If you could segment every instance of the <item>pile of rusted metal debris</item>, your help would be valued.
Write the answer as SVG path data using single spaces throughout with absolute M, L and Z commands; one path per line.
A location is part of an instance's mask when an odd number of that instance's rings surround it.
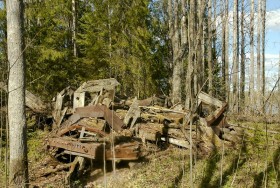
M 57 96 L 55 100 L 53 115 L 54 122 L 53 127 L 56 131 L 51 134 L 47 141 L 50 150 L 56 158 L 67 159 L 67 156 L 71 155 L 93 159 L 108 160 L 137 160 L 141 155 L 141 148 L 145 148 L 145 142 L 172 144 L 182 148 L 190 148 L 191 145 L 194 150 L 207 154 L 217 147 L 221 146 L 222 141 L 227 144 L 235 144 L 240 140 L 239 131 L 227 124 L 225 114 L 227 108 L 227 104 L 202 92 L 198 96 L 198 104 L 197 108 L 193 113 L 178 107 L 172 108 L 165 107 L 168 100 L 156 97 L 152 97 L 144 100 L 122 100 L 115 96 L 116 87 L 120 84 L 114 79 L 106 79 L 85 82 L 75 91 L 69 87 L 60 92 Z
M 53 99 L 52 112 L 52 130 L 46 141 L 48 150 L 56 159 L 71 164 L 66 166 L 69 170 L 70 175 L 74 170 L 76 165 L 83 166 L 86 159 L 92 159 L 106 161 L 112 160 L 117 161 L 134 161 L 139 159 L 145 150 L 147 142 L 156 145 L 175 146 L 184 149 L 188 149 L 192 148 L 194 152 L 207 155 L 213 150 L 222 146 L 233 145 L 240 142 L 242 133 L 242 129 L 228 125 L 226 119 L 227 103 L 212 97 L 204 92 L 200 92 L 197 97 L 197 107 L 192 112 L 182 107 L 182 105 L 177 105 L 170 107 L 170 100 L 166 97 L 151 97 L 143 100 L 122 98 L 115 95 L 117 88 L 120 84 L 115 79 L 111 79 L 95 80 L 89 81 L 84 83 L 76 90 L 70 87 L 65 88 Z M 50 114 L 50 107 L 42 102 L 38 97 L 27 91 L 27 107 L 36 113 L 46 113 Z M 2 83 L 1 88 L 6 88 Z

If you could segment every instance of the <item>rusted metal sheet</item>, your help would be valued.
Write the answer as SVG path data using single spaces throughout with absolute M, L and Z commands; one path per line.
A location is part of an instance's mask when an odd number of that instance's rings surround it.
M 72 141 L 62 138 L 52 138 L 48 140 L 48 145 L 54 147 L 62 148 L 67 150 L 80 153 L 89 155 L 93 157 L 94 158 L 96 157 L 99 152 L 100 154 L 100 148 L 102 151 L 102 145 L 101 143 L 81 143 L 76 141 Z M 101 150 L 101 154 L 102 152 Z
M 64 128 L 60 130 L 57 134 L 59 136 L 61 136 L 67 133 L 68 132 L 78 130 L 82 130 L 83 126 L 85 130 L 88 131 L 99 134 L 99 135 L 104 137 L 104 136 L 108 135 L 106 133 L 97 129 L 92 127 L 79 125 L 75 124 L 76 125 L 72 125 L 69 127 Z
M 52 138 L 48 140 L 48 145 L 54 147 L 65 149 L 65 153 L 67 153 L 79 156 L 87 157 L 93 159 L 103 159 L 104 157 L 104 147 L 103 143 L 81 143 L 77 141 L 73 141 L 62 138 Z M 131 143 L 126 143 L 117 145 L 115 146 L 114 155 L 109 143 L 105 146 L 105 150 L 106 160 L 113 160 L 113 158 L 117 159 L 126 160 L 136 160 L 138 159 L 140 154 L 140 150 L 139 143 L 137 142 L 129 142 Z
M 118 131 L 122 130 L 123 122 L 116 114 L 115 112 L 107 108 L 106 106 L 102 105 L 97 105 L 95 106 L 85 106 L 87 107 L 76 108 L 75 114 L 78 114 L 81 118 L 84 117 L 104 117 L 104 118 L 113 129 L 114 130 L 118 132 Z
M 136 160 L 139 158 L 140 154 L 140 147 L 138 142 L 131 142 L 129 143 L 125 143 L 118 145 L 115 146 L 115 159 L 120 160 Z M 109 160 L 113 160 L 114 156 L 113 157 L 113 152 L 111 149 L 107 149 L 106 152 L 106 159 Z
M 80 115 L 76 113 L 72 115 L 67 119 L 69 120 L 66 120 L 66 121 L 62 123 L 61 127 L 67 127 L 75 123 L 81 119 Z
M 100 105 L 95 105 L 97 106 L 89 106 L 76 108 L 75 113 L 76 114 L 80 114 L 78 115 L 82 118 L 83 117 L 104 117 L 104 107 Z

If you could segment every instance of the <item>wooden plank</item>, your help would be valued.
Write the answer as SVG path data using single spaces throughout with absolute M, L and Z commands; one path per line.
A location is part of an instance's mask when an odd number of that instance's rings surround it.
M 181 140 L 173 138 L 171 138 L 161 137 L 161 140 L 172 144 L 175 145 L 186 148 L 190 148 L 189 146 L 189 142 L 185 140 Z
M 133 102 L 128 111 L 124 119 L 124 124 L 128 127 L 130 122 L 130 130 L 135 125 L 136 121 L 140 116 L 141 111 L 139 107 L 137 98 L 136 97 L 133 101 Z
M 205 118 L 208 126 L 210 126 L 218 119 L 219 119 L 220 116 L 226 111 L 227 107 L 227 103 L 224 103 L 222 107 L 217 109 L 214 113 L 213 115 L 209 115 L 209 116 Z
M 206 93 L 202 92 L 200 92 L 198 96 L 198 100 L 199 99 L 206 104 L 213 105 L 218 107 L 222 107 L 223 106 L 223 102 L 211 96 Z
M 27 90 L 26 89 L 25 94 L 26 106 L 34 111 L 34 112 L 43 113 L 47 111 L 47 105 L 37 96 L 36 96 L 32 93 Z
M 84 107 L 85 105 L 85 92 L 75 92 L 74 95 L 73 108 L 74 110 L 79 107 Z
M 85 127 L 82 127 L 82 130 L 81 130 L 79 138 L 83 138 L 85 133 Z
M 39 113 L 46 113 L 47 111 L 47 106 L 40 98 L 29 91 L 27 90 L 25 90 L 25 105 L 33 111 Z M 0 88 L 7 92 L 8 91 L 7 86 L 4 82 L 0 82 Z
M 91 92 L 98 92 L 102 90 L 100 89 L 104 89 L 108 91 L 110 90 L 114 90 L 116 86 L 120 85 L 120 84 L 116 79 L 112 78 L 109 79 L 93 80 L 85 82 L 75 91 L 78 92 L 86 92 L 84 91 Z

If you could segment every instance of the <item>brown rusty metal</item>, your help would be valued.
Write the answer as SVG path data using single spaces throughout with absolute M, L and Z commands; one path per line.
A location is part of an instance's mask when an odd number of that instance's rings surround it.
M 115 146 L 115 159 L 120 160 L 137 160 L 139 158 L 140 152 L 140 148 L 139 143 L 135 142 L 131 142 L 129 143 L 125 143 L 118 145 Z M 109 160 L 113 160 L 114 156 L 113 157 L 113 153 L 111 149 L 107 149 L 106 152 L 106 159 Z
M 83 126 L 84 127 L 86 131 L 90 131 L 91 132 L 96 133 L 101 136 L 103 137 L 107 135 L 106 133 L 102 131 L 92 127 L 79 125 L 77 124 L 73 124 L 75 125 L 72 125 L 69 127 L 64 128 L 60 130 L 57 134 L 59 136 L 61 136 L 71 131 L 80 130 L 82 130 Z
M 103 159 L 104 157 L 104 147 L 103 143 L 81 143 L 77 141 L 70 140 L 62 137 L 63 138 L 50 138 L 48 141 L 48 145 L 54 147 L 65 149 L 65 153 L 67 153 L 79 156 L 87 157 L 93 159 Z M 140 147 L 138 142 L 131 142 L 127 143 L 121 144 L 115 146 L 115 155 L 113 155 L 112 148 L 111 150 L 110 144 L 106 144 L 105 148 L 106 148 L 105 154 L 106 156 L 106 160 L 113 160 L 113 158 L 123 160 L 136 160 L 139 158 L 140 152 Z
M 53 147 L 62 148 L 71 151 L 75 152 L 89 155 L 95 158 L 100 151 L 99 152 L 100 148 L 102 150 L 102 144 L 100 143 L 81 143 L 76 141 L 72 141 L 62 138 L 52 138 L 48 140 L 48 145 Z M 102 151 L 100 152 L 102 153 Z
M 86 117 L 103 117 L 108 123 L 112 128 L 114 130 L 118 132 L 118 131 L 122 130 L 123 122 L 116 114 L 115 112 L 107 108 L 106 106 L 102 105 L 97 105 L 95 106 L 88 106 L 84 107 L 76 108 L 75 114 L 78 114 L 81 118 Z
M 71 115 L 68 119 L 67 121 L 66 119 L 66 121 L 62 123 L 61 127 L 67 127 L 75 123 L 81 119 L 80 115 L 78 114 L 75 114 Z

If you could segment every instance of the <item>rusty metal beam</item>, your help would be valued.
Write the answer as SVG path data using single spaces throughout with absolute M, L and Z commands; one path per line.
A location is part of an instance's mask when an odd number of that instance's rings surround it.
M 48 145 L 54 147 L 62 148 L 67 150 L 80 153 L 89 155 L 93 157 L 94 159 L 98 154 L 98 153 L 102 153 L 102 147 L 103 147 L 101 143 L 81 143 L 76 141 L 72 141 L 62 138 L 52 138 L 48 140 Z M 100 151 L 101 149 L 101 152 Z
M 93 159 L 103 159 L 104 157 L 104 147 L 103 143 L 81 143 L 77 141 L 72 141 L 65 138 L 50 138 L 48 141 L 48 145 L 54 147 L 65 149 L 64 153 L 67 153 L 79 156 L 87 157 Z M 110 144 L 105 145 L 106 151 L 105 150 L 106 160 L 113 160 L 113 158 L 117 159 L 126 160 L 136 160 L 138 159 L 140 154 L 140 150 L 139 143 L 137 142 L 129 142 L 131 143 L 127 143 L 116 145 L 115 148 L 115 156 L 113 156 L 113 153 L 111 149 Z
M 107 108 L 106 106 L 102 105 L 97 105 L 95 106 L 88 106 L 84 107 L 76 108 L 75 114 L 78 114 L 81 118 L 86 117 L 104 117 L 104 118 L 112 128 L 114 130 L 118 132 L 118 131 L 122 130 L 122 128 L 124 124 L 122 120 L 117 116 L 115 112 Z
M 72 125 L 69 127 L 64 128 L 60 130 L 57 134 L 59 136 L 61 136 L 71 131 L 80 130 L 82 130 L 83 126 L 87 132 L 88 131 L 99 134 L 99 135 L 104 137 L 104 136 L 108 135 L 106 133 L 98 129 L 92 127 L 79 125 L 77 124 L 73 124 L 75 125 Z

